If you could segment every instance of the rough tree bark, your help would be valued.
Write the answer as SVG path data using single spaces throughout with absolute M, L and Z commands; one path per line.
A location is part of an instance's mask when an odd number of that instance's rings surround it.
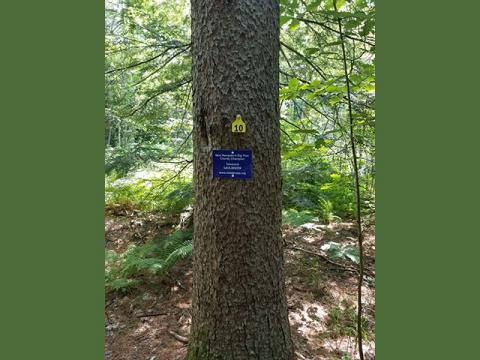
M 189 345 L 188 360 L 206 359 L 211 360 L 223 359 L 290 360 L 294 358 L 289 326 L 284 281 L 283 248 L 281 236 L 281 171 L 280 166 L 278 81 L 279 71 L 279 2 L 274 0 L 191 0 L 192 28 L 194 139 L 194 178 L 196 195 L 194 221 L 194 254 L 193 319 Z M 253 149 L 253 178 L 249 180 L 212 178 L 212 149 Z M 230 127 L 237 114 L 241 114 L 247 126 L 247 133 L 233 134 Z

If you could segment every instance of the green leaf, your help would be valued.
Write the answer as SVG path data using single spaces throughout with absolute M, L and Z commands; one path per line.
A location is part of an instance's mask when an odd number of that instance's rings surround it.
M 323 0 L 316 0 L 314 1 L 308 5 L 307 6 L 307 11 L 314 12 L 312 11 L 316 11 L 322 1 Z
M 369 18 L 370 16 L 365 13 L 360 11 L 356 11 L 353 15 L 359 20 L 363 20 Z
M 332 93 L 335 93 L 342 92 L 347 88 L 344 86 L 334 85 L 330 85 L 325 88 L 325 91 Z
M 359 33 L 363 36 L 366 36 L 370 34 L 372 31 L 375 24 L 374 20 L 372 19 L 370 19 L 366 21 L 361 32 Z
M 346 22 L 344 26 L 346 30 L 350 30 L 355 28 L 359 26 L 361 23 L 361 21 L 359 20 L 350 20 Z
M 327 190 L 333 187 L 335 185 L 332 183 L 327 183 L 323 184 L 320 188 L 322 190 Z
M 293 19 L 290 24 L 289 27 L 289 29 L 293 31 L 297 29 L 299 27 L 300 23 L 301 22 L 297 19 Z
M 341 245 L 338 243 L 334 242 L 330 242 L 326 244 L 324 244 L 321 248 L 321 250 L 326 251 L 330 258 L 334 260 L 339 258 L 343 255 L 342 252 Z
M 361 9 L 368 7 L 366 0 L 356 0 L 355 2 L 355 6 L 358 8 L 363 8 Z
M 333 106 L 337 104 L 338 103 L 343 100 L 343 95 L 339 94 L 341 95 L 338 95 L 329 99 L 328 102 L 331 106 Z
M 334 9 L 334 1 L 336 0 L 327 0 L 325 5 L 325 9 L 328 10 Z M 339 9 L 344 6 L 345 2 L 345 0 L 337 0 L 336 2 L 336 6 L 338 10 Z
M 290 19 L 290 17 L 288 16 L 283 15 L 281 16 L 280 17 L 280 26 L 282 26 L 287 23 Z
M 325 139 L 323 138 L 317 138 L 314 144 L 316 149 L 320 148 L 325 145 Z
M 318 79 L 314 79 L 316 80 L 313 80 L 310 84 L 311 87 L 315 88 L 319 88 L 321 85 L 321 81 Z
M 297 78 L 293 78 L 289 81 L 288 86 L 291 89 L 289 90 L 294 90 L 298 89 L 299 85 L 299 80 Z
M 351 260 L 356 263 L 359 263 L 360 257 L 359 251 L 357 247 L 352 245 L 345 245 L 347 246 L 343 246 L 343 255 Z
M 361 84 L 363 85 L 361 87 L 365 90 L 371 92 L 371 91 L 375 91 L 375 84 L 373 83 L 367 83 L 365 84 Z
M 360 75 L 356 74 L 353 74 L 349 76 L 349 80 L 354 83 L 357 84 L 361 82 L 362 81 L 362 77 Z
M 336 6 L 338 10 L 344 6 L 346 1 L 344 0 L 337 0 L 336 2 Z
M 321 246 L 321 250 L 326 251 L 329 257 L 333 260 L 343 257 L 345 257 L 357 263 L 359 262 L 359 251 L 357 247 L 349 244 L 350 245 L 341 244 L 334 242 L 330 242 Z
M 314 54 L 320 51 L 320 48 L 316 47 L 312 47 L 314 48 L 307 48 L 305 51 L 305 55 L 309 56 Z

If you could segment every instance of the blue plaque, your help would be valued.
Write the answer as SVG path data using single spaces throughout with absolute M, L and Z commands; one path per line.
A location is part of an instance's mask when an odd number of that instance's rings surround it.
M 213 177 L 217 178 L 244 179 L 248 179 L 252 178 L 252 150 L 225 150 L 213 150 L 212 158 L 213 168 Z

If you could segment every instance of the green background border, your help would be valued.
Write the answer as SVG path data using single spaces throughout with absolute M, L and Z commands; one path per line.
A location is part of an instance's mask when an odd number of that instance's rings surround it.
M 91 1 L 8 2 L 2 6 L 0 28 L 2 36 L 1 53 L 2 86 L 0 146 L 2 156 L 1 177 L 1 230 L 0 269 L 1 278 L 0 359 L 74 359 L 91 360 L 103 358 L 103 94 L 103 2 Z M 479 236 L 476 227 L 479 214 L 478 138 L 478 51 L 476 2 L 409 1 L 378 1 L 377 33 L 377 358 L 381 360 L 410 359 L 466 359 L 476 355 L 479 317 L 478 272 Z
M 1 108 L 0 112 L 1 198 L 0 303 L 0 359 L 94 360 L 103 358 L 104 340 L 103 289 L 104 245 L 103 234 L 104 172 L 103 143 L 104 71 L 103 67 L 104 7 L 102 0 L 68 1 L 3 2 L 0 11 Z
M 377 356 L 379 360 L 442 359 L 450 360 L 478 358 L 479 311 L 478 276 L 479 237 L 476 227 L 480 213 L 479 208 L 478 109 L 479 58 L 478 53 L 478 2 L 408 1 L 377 1 L 377 148 L 376 152 L 377 178 L 377 230 L 376 234 L 377 296 L 376 342 Z

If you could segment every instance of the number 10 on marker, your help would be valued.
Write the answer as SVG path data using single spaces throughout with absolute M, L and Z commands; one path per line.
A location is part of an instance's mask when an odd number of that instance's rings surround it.
M 245 133 L 246 131 L 246 125 L 242 119 L 241 115 L 237 115 L 235 121 L 232 122 L 232 132 L 235 133 Z

